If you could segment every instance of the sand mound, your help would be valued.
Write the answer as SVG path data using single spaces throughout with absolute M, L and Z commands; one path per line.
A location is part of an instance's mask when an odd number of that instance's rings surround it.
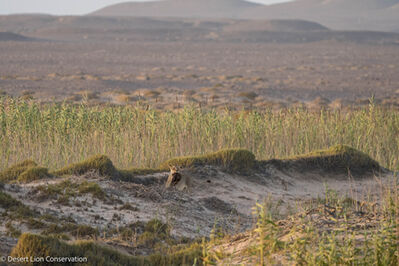
M 64 255 L 61 251 L 78 256 L 83 256 L 93 253 L 115 263 L 123 265 L 139 259 L 152 261 L 154 257 L 139 257 L 149 254 L 148 244 L 166 240 L 161 236 L 153 236 L 151 232 L 145 233 L 139 225 L 143 223 L 151 223 L 155 216 L 162 224 L 168 224 L 168 233 L 173 239 L 206 237 L 220 229 L 227 234 L 234 234 L 253 228 L 253 207 L 267 199 L 278 203 L 281 210 L 288 212 L 298 200 L 304 201 L 324 197 L 327 185 L 329 189 L 354 198 L 373 196 L 391 173 L 378 171 L 381 167 L 367 155 L 349 147 L 340 145 L 329 149 L 283 160 L 257 161 L 251 152 L 243 150 L 225 150 L 202 156 L 178 158 L 173 159 L 167 162 L 188 166 L 183 173 L 192 179 L 192 189 L 182 192 L 173 188 L 165 189 L 165 183 L 169 172 L 161 169 L 138 169 L 134 171 L 116 169 L 106 156 L 95 156 L 83 162 L 70 165 L 58 172 L 62 177 L 36 180 L 30 183 L 4 184 L 0 196 L 0 213 L 5 213 L 13 219 L 13 225 L 28 233 L 21 236 L 20 240 L 14 251 L 14 255 L 39 255 L 45 252 Z M 188 259 L 199 249 L 191 249 L 177 253 L 171 253 L 168 257 L 156 255 L 156 261 Z M 66 243 L 47 235 L 56 234 L 58 238 L 75 240 L 80 235 L 94 240 L 87 242 L 76 242 Z M 129 242 L 135 230 L 140 233 L 139 238 L 145 244 L 137 246 Z M 346 169 L 357 172 L 359 178 L 351 178 Z M 42 242 L 38 249 L 32 248 L 31 241 Z M 125 171 L 129 172 L 130 177 L 125 180 L 119 176 Z M 18 166 L 37 165 L 28 160 Z M 6 246 L 10 247 L 15 239 L 6 239 Z M 97 239 L 100 232 L 110 237 Z M 144 180 L 153 180 L 154 182 L 140 182 Z M 0 229 L 0 239 L 4 235 Z M 376 183 L 375 177 L 382 181 Z M 108 178 L 113 175 L 120 178 Z M 13 230 L 14 234 L 18 233 L 17 229 Z M 129 253 L 135 255 L 125 257 Z

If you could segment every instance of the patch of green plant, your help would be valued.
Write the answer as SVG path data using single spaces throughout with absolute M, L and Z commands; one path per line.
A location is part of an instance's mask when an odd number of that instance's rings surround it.
M 44 257 L 48 256 L 57 257 L 86 257 L 88 262 L 84 265 L 118 265 L 122 266 L 137 265 L 152 265 L 156 266 L 163 265 L 193 265 L 196 260 L 198 265 L 202 265 L 199 257 L 201 256 L 201 249 L 199 245 L 194 245 L 173 253 L 161 254 L 156 254 L 149 256 L 131 256 L 123 254 L 118 251 L 91 241 L 78 241 L 71 243 L 67 243 L 55 237 L 44 236 L 26 233 L 24 233 L 19 239 L 18 243 L 11 252 L 11 256 L 16 257 Z M 38 263 L 37 265 L 46 265 Z
M 29 229 L 42 229 L 46 227 L 46 224 L 39 219 L 36 219 L 32 217 L 28 217 L 30 218 L 24 220 L 23 222 L 27 225 Z
M 33 160 L 27 160 L 20 163 L 13 165 L 0 173 L 0 181 L 4 182 L 8 182 L 17 181 L 24 183 L 32 181 L 50 177 L 50 175 L 47 168 L 39 167 Z
M 63 181 L 59 183 L 54 184 L 42 185 L 37 187 L 36 190 L 40 192 L 39 196 L 39 200 L 56 199 L 63 197 L 69 200 L 69 197 L 74 197 L 75 195 L 76 197 L 78 184 L 74 183 L 72 183 L 69 179 Z
M 2 191 L 0 191 L 0 207 L 1 207 L 7 210 L 8 209 L 12 207 L 14 207 L 22 204 L 21 202 L 15 199 L 10 195 Z
M 91 237 L 96 236 L 99 234 L 98 230 L 88 225 L 79 225 L 71 223 L 65 223 L 61 225 L 56 224 L 52 224 L 48 225 L 46 229 L 42 231 L 43 236 L 44 235 L 50 235 L 69 234 L 77 238 Z
M 128 210 L 135 211 L 139 211 L 139 208 L 135 206 L 133 206 L 129 203 L 127 203 L 123 204 L 120 208 L 119 206 L 119 210 Z
M 21 235 L 21 231 L 17 229 L 12 225 L 11 221 L 7 222 L 5 226 L 8 232 L 8 235 L 12 237 L 17 238 Z
M 30 167 L 32 168 L 28 168 L 27 170 L 20 174 L 17 180 L 22 183 L 26 183 L 46 178 L 51 177 L 51 176 L 48 171 L 48 168 L 40 167 Z
M 106 199 L 106 194 L 97 183 L 93 182 L 84 181 L 80 183 L 73 183 L 69 178 L 59 183 L 46 185 L 37 186 L 37 190 L 40 192 L 39 197 L 42 200 L 53 199 L 57 199 L 57 202 L 63 205 L 69 205 L 69 201 L 71 197 L 77 197 L 78 195 L 91 194 L 95 197 L 102 200 Z
M 282 160 L 282 163 L 289 163 L 293 162 L 301 165 L 308 168 L 331 170 L 332 171 L 344 172 L 351 171 L 355 173 L 360 173 L 368 171 L 377 171 L 381 169 L 379 164 L 368 155 L 364 153 L 346 145 L 337 145 L 327 149 L 323 150 L 319 150 L 306 154 L 292 157 Z
M 169 160 L 165 162 L 160 165 L 160 169 L 168 170 L 170 165 L 171 166 L 189 167 L 196 166 L 211 165 L 223 167 L 226 170 L 233 172 L 239 172 L 244 173 L 254 168 L 256 164 L 255 155 L 248 150 L 240 149 L 226 149 L 200 156 L 190 156 L 174 158 Z
M 370 102 L 370 106 L 347 110 L 334 111 L 330 110 L 310 111 L 304 108 L 290 108 L 275 112 L 268 110 L 237 111 L 221 110 L 208 110 L 192 107 L 177 111 L 168 111 L 144 110 L 139 106 L 95 106 L 60 103 L 43 104 L 2 97 L 0 103 L 0 170 L 4 169 L 30 154 L 51 169 L 58 169 L 65 166 L 65 162 L 77 162 L 94 154 L 105 154 L 115 162 L 118 168 L 127 169 L 134 167 L 156 168 L 163 162 L 171 158 L 181 156 L 182 152 L 193 155 L 211 152 L 218 149 L 238 147 L 252 151 L 260 161 L 302 154 L 327 147 L 333 143 L 344 144 L 367 153 L 382 166 L 397 171 L 399 164 L 399 145 L 396 140 L 399 133 L 399 111 L 395 108 L 381 108 Z M 78 141 L 71 136 L 80 136 Z
M 77 163 L 72 164 L 54 172 L 55 175 L 63 176 L 64 175 L 82 175 L 88 172 L 92 171 L 96 172 L 102 176 L 106 176 L 115 178 L 119 177 L 119 172 L 114 166 L 111 160 L 107 156 L 103 155 L 95 155 L 84 161 Z
M 79 194 L 91 194 L 95 197 L 99 199 L 105 199 L 106 195 L 106 194 L 98 184 L 94 182 L 89 182 L 85 181 L 80 184 L 79 183 L 78 190 Z
M 35 212 L 18 200 L 15 199 L 10 195 L 2 191 L 0 191 L 0 207 L 4 208 L 8 213 L 8 215 L 16 219 L 27 217 L 35 216 Z

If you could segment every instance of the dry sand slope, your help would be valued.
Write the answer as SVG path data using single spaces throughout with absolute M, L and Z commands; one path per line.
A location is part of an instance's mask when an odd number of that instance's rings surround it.
M 236 234 L 252 228 L 254 221 L 252 209 L 257 202 L 262 204 L 266 199 L 277 204 L 283 214 L 297 213 L 302 202 L 317 198 L 323 198 L 327 188 L 336 191 L 343 196 L 347 196 L 355 200 L 361 200 L 366 197 L 378 200 L 383 185 L 391 179 L 392 173 L 382 168 L 365 158 L 360 160 L 344 154 L 341 159 L 346 160 L 352 171 L 351 173 L 341 167 L 341 162 L 334 161 L 328 156 L 321 160 L 317 156 L 306 159 L 259 161 L 254 169 L 244 173 L 226 171 L 223 167 L 212 165 L 199 165 L 184 169 L 182 174 L 192 177 L 192 187 L 187 191 L 178 191 L 174 188 L 166 189 L 164 185 L 168 176 L 168 172 L 137 176 L 128 182 L 102 177 L 92 171 L 80 176 L 72 176 L 56 179 L 44 179 L 25 184 L 5 184 L 4 191 L 42 214 L 50 214 L 54 216 L 71 218 L 78 224 L 84 224 L 99 229 L 99 232 L 157 218 L 170 225 L 172 235 L 193 238 L 209 236 L 214 228 L 221 228 L 229 234 Z M 72 183 L 96 182 L 106 194 L 104 197 L 93 197 L 94 194 L 84 194 L 76 196 L 66 204 L 60 203 L 59 197 L 44 197 L 38 187 L 59 184 L 69 179 Z M 15 242 L 12 238 L 1 239 L 7 246 L 3 252 L 9 251 Z M 108 241 L 108 244 L 130 253 L 130 248 L 122 246 L 118 242 Z M 22 227 L 24 231 L 41 232 Z M 330 160 L 331 167 L 324 164 Z M 359 167 L 354 167 L 354 163 L 358 163 Z M 123 208 L 128 204 L 131 208 Z

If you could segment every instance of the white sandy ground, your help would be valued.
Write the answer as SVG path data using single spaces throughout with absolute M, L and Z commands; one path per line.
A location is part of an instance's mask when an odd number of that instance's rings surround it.
M 249 229 L 253 226 L 253 220 L 252 209 L 256 202 L 261 203 L 268 199 L 275 203 L 279 202 L 281 211 L 287 213 L 297 210 L 301 202 L 319 197 L 323 197 L 327 187 L 336 191 L 341 195 L 360 200 L 366 197 L 373 198 L 378 201 L 381 194 L 382 185 L 393 179 L 393 175 L 389 173 L 378 175 L 371 175 L 356 179 L 350 178 L 346 175 L 338 175 L 315 170 L 301 173 L 296 170 L 281 171 L 270 165 L 260 172 L 251 174 L 247 176 L 228 174 L 215 167 L 207 166 L 186 170 L 184 174 L 190 175 L 193 180 L 193 186 L 189 191 L 181 192 L 174 189 L 165 189 L 164 186 L 168 173 L 162 173 L 145 176 L 141 178 L 154 178 L 160 181 L 148 186 L 127 182 L 113 181 L 104 177 L 99 177 L 92 173 L 78 177 L 69 177 L 75 182 L 90 181 L 97 182 L 107 194 L 108 198 L 119 199 L 118 203 L 96 199 L 89 194 L 71 200 L 71 207 L 60 205 L 54 200 L 49 200 L 38 202 L 35 187 L 40 185 L 61 182 L 66 179 L 47 180 L 19 185 L 5 185 L 5 191 L 33 209 L 42 213 L 47 213 L 60 217 L 72 217 L 77 223 L 90 225 L 99 229 L 100 233 L 107 228 L 116 228 L 140 221 L 146 221 L 157 218 L 171 225 L 173 235 L 193 238 L 205 236 L 209 236 L 214 226 L 220 226 L 230 234 L 236 234 Z M 5 236 L 5 228 L 0 228 L 0 241 L 5 244 L 12 245 L 16 240 Z M 125 203 L 129 203 L 139 209 L 136 211 L 118 209 Z M 74 202 L 80 202 L 80 207 L 75 206 Z M 121 218 L 114 219 L 115 214 Z

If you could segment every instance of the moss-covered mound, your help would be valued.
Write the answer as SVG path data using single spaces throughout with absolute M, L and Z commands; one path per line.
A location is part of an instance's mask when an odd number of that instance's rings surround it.
M 87 258 L 87 261 L 81 265 L 122 265 L 120 266 L 134 265 L 193 265 L 196 258 L 201 255 L 201 248 L 197 245 L 191 247 L 174 253 L 161 255 L 162 254 L 152 255 L 147 257 L 137 256 L 128 256 L 117 251 L 91 241 L 78 241 L 70 244 L 53 237 L 42 236 L 28 233 L 23 233 L 19 239 L 11 254 L 12 257 L 44 257 L 48 256 L 55 257 L 76 257 Z M 74 263 L 67 263 L 56 263 L 51 265 L 71 265 Z M 49 265 L 45 262 L 43 263 L 36 263 L 33 265 Z M 29 266 L 34 264 L 25 264 Z M 201 264 L 198 261 L 197 265 Z
M 45 178 L 50 177 L 50 175 L 47 168 L 41 167 L 32 167 L 30 168 L 29 168 L 25 171 L 18 177 L 18 181 L 20 182 L 24 182 L 24 183 Z
M 94 171 L 99 173 L 101 176 L 117 177 L 119 176 L 119 172 L 114 166 L 111 160 L 107 156 L 103 155 L 95 155 L 86 160 L 82 162 L 71 164 L 61 169 L 54 172 L 54 174 L 59 176 L 66 175 L 82 175 L 88 172 Z
M 356 173 L 363 173 L 368 172 L 377 171 L 381 169 L 380 165 L 368 155 L 351 147 L 344 145 L 337 145 L 328 149 L 315 151 L 308 154 L 297 156 L 283 160 L 282 159 L 283 163 L 293 163 L 301 167 L 305 170 L 310 168 L 315 169 L 320 169 L 337 172 L 343 172 L 347 173 L 349 171 Z
M 50 177 L 52 176 L 49 173 L 47 168 L 39 167 L 33 160 L 27 160 L 20 163 L 13 165 L 4 171 L 0 172 L 0 181 L 5 182 L 12 182 L 17 181 L 23 183 Z
M 194 156 L 180 157 L 169 160 L 161 164 L 160 167 L 162 169 L 169 169 L 169 166 L 175 166 L 186 167 L 206 165 L 210 165 L 219 166 L 230 172 L 239 172 L 243 173 L 252 169 L 256 164 L 256 162 L 254 154 L 247 150 L 241 149 L 227 149 L 212 153 L 201 156 Z

